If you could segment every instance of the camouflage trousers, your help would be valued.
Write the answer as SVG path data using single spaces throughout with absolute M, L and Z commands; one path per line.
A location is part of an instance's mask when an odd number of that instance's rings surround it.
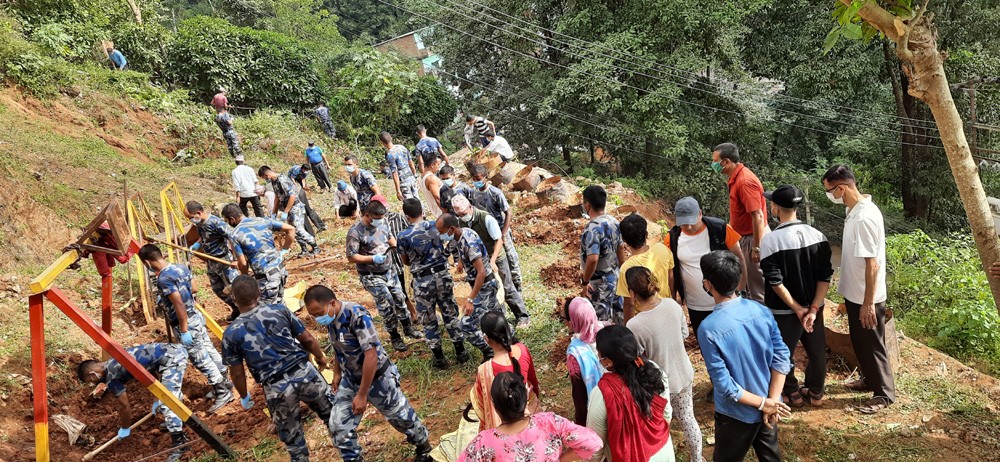
M 273 267 L 262 275 L 255 275 L 259 286 L 260 293 L 259 302 L 269 304 L 284 304 L 284 287 L 287 276 L 287 272 L 281 267 Z
M 209 384 L 213 386 L 224 382 L 228 369 L 222 362 L 221 356 L 213 344 L 207 330 L 203 319 L 193 323 L 189 317 L 188 330 L 194 342 L 190 345 L 181 345 L 186 351 L 189 362 L 200 372 L 205 376 Z M 180 338 L 180 332 L 178 327 L 173 327 L 175 338 Z
M 313 365 L 306 363 L 285 377 L 263 386 L 266 403 L 278 432 L 279 438 L 286 446 L 292 462 L 309 461 L 309 455 L 301 415 L 300 402 L 305 403 L 328 427 L 332 438 L 334 429 L 329 425 L 333 406 L 333 396 L 330 387 Z
M 512 232 L 509 230 L 503 237 L 503 245 L 510 269 L 512 281 L 518 292 L 522 292 L 522 282 L 520 260 L 513 239 Z
M 404 197 L 404 199 L 409 198 L 418 198 L 418 182 L 416 177 L 412 176 L 406 179 L 401 179 L 400 184 L 400 189 Z
M 385 372 L 375 376 L 368 393 L 368 400 L 387 420 L 392 427 L 405 435 L 409 444 L 418 445 L 428 442 L 428 431 L 402 391 L 399 380 L 400 376 L 395 365 L 390 364 Z M 329 426 L 332 432 L 335 446 L 339 449 L 344 462 L 362 459 L 362 451 L 356 430 L 363 416 L 353 414 L 352 404 L 359 391 L 360 379 L 353 379 L 344 374 L 335 395 Z
M 472 314 L 462 317 L 460 324 L 461 330 L 466 340 L 477 348 L 483 350 L 489 348 L 480 327 L 480 318 L 489 311 L 494 311 L 499 313 L 503 312 L 501 307 L 497 299 L 497 283 L 494 276 L 490 274 L 485 281 L 476 298 L 472 301 L 474 306 Z
M 414 280 L 413 285 L 417 311 L 420 323 L 423 327 L 426 340 L 430 349 L 440 348 L 441 342 L 441 335 L 435 306 L 440 310 L 445 327 L 453 342 L 463 342 L 463 336 L 459 327 L 460 320 L 458 307 L 454 297 L 454 284 L 450 273 L 447 268 L 443 270 Z
M 611 321 L 617 324 L 623 324 L 623 300 L 616 292 L 619 274 L 612 272 L 597 279 L 590 280 L 590 299 L 595 309 L 598 319 L 605 321 Z
M 324 132 L 328 137 L 332 138 L 336 138 L 336 134 L 335 127 L 331 119 L 328 118 L 321 121 L 322 128 Z
M 168 346 L 163 364 L 158 371 L 160 375 L 160 381 L 168 391 L 174 395 L 178 400 L 182 400 L 182 385 L 184 373 L 186 369 L 188 361 L 188 354 L 181 345 L 172 344 Z M 175 413 L 166 406 L 161 404 L 158 410 L 164 416 L 166 428 L 170 432 L 177 432 L 182 431 L 182 421 Z
M 400 322 L 408 321 L 409 317 L 402 289 L 397 275 L 390 269 L 384 274 L 372 274 L 360 276 L 360 280 L 365 289 L 372 295 L 380 315 L 383 319 L 384 325 L 388 332 L 398 332 L 398 326 Z
M 316 242 L 315 238 L 305 228 L 306 213 L 305 206 L 302 202 L 296 202 L 293 206 L 289 214 L 289 221 L 295 228 L 295 239 L 305 252 L 307 246 L 315 246 Z
M 233 300 L 231 295 L 226 295 L 223 293 L 224 289 L 231 285 L 232 281 L 238 276 L 238 271 L 230 266 L 215 261 L 209 260 L 207 263 L 207 274 L 213 292 L 235 312 L 239 312 Z M 227 255 L 220 257 L 229 260 L 233 259 L 232 253 L 227 252 Z
M 242 156 L 242 151 L 240 147 L 238 136 L 235 130 L 228 130 L 223 133 L 224 138 L 229 152 L 233 157 Z

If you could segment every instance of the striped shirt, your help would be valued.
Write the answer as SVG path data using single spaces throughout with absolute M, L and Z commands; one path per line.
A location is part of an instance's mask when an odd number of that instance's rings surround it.
M 480 135 L 481 136 L 485 137 L 487 133 L 491 130 L 490 125 L 491 122 L 487 119 L 482 117 L 477 117 L 474 123 L 474 126 Z
M 400 232 L 411 226 L 404 215 L 396 212 L 388 211 L 385 215 L 385 222 L 392 236 L 397 239 Z M 402 262 L 397 249 L 393 248 L 389 251 L 394 269 L 398 274 L 402 269 Z
M 773 287 L 780 284 L 788 290 L 794 300 L 802 306 L 807 307 L 811 304 L 816 294 L 816 282 L 829 282 L 833 274 L 830 245 L 825 236 L 813 227 L 796 220 L 781 224 L 762 238 L 760 249 L 760 265 L 765 281 L 765 303 L 775 315 L 793 314 L 792 310 L 778 296 Z

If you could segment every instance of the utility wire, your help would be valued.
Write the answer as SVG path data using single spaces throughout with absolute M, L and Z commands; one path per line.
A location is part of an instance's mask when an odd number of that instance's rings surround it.
M 562 68 L 585 75 L 607 81 L 614 84 L 634 89 L 643 93 L 654 93 L 654 92 L 628 83 L 619 81 L 609 77 L 591 74 L 583 71 L 575 70 L 568 66 L 558 63 L 543 60 L 530 54 L 501 45 L 482 38 L 420 13 L 389 2 L 385 0 L 376 0 L 385 5 L 399 9 L 412 15 L 417 16 L 446 28 L 497 47 L 542 63 Z M 894 140 L 889 140 L 877 138 L 870 138 L 857 135 L 839 133 L 777 120 L 771 122 L 809 131 L 837 136 L 848 136 L 859 140 L 877 142 L 892 145 L 906 145 L 939 149 L 944 149 L 939 146 L 910 143 Z M 708 110 L 742 116 L 741 112 L 711 106 L 685 100 L 667 95 L 659 95 L 664 98 Z

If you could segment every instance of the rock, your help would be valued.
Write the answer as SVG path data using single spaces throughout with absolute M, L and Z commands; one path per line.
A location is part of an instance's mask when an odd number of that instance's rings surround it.
M 22 290 L 20 286 L 16 284 L 9 288 L 10 291 L 17 294 L 20 294 Z
M 925 423 L 929 422 L 932 418 L 932 416 L 930 415 L 923 415 L 921 418 L 922 422 Z

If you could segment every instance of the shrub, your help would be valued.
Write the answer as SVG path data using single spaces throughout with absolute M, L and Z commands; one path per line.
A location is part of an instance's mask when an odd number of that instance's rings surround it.
M 69 83 L 70 71 L 64 61 L 53 57 L 40 47 L 27 41 L 21 33 L 18 22 L 8 18 L 0 16 L 0 77 L 9 82 L 17 85 L 37 96 L 50 96 Z

